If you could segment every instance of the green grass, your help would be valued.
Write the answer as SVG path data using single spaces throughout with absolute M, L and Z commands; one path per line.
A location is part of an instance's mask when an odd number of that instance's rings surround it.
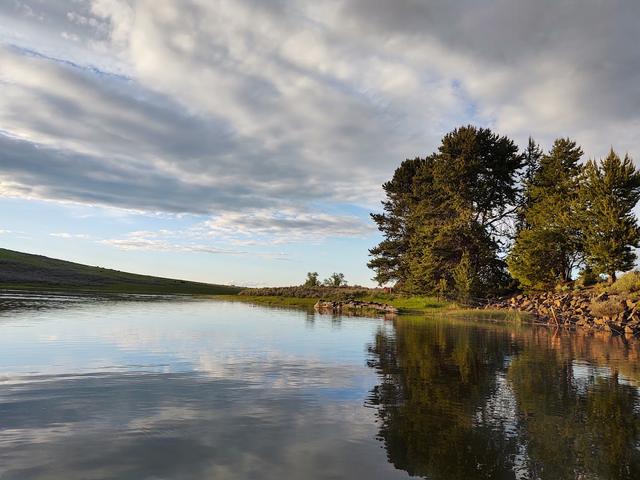
M 262 305 L 282 307 L 312 308 L 318 299 L 312 298 L 286 297 L 274 296 L 262 296 L 240 295 L 216 295 L 214 299 L 221 300 L 248 303 Z
M 401 313 L 424 312 L 442 311 L 449 310 L 456 308 L 455 303 L 444 300 L 440 300 L 434 297 L 424 296 L 403 296 L 392 294 L 374 294 L 376 295 L 367 296 L 357 299 L 363 301 L 368 301 L 389 304 L 399 309 Z
M 210 284 L 135 274 L 99 267 L 89 266 L 52 258 L 4 249 L 0 249 L 0 289 L 6 289 L 86 292 L 92 293 L 173 294 L 204 295 L 235 294 L 240 291 L 241 287 Z
M 470 319 L 517 323 L 531 321 L 532 317 L 528 314 L 516 311 L 471 309 L 457 306 L 455 303 L 427 296 L 404 296 L 393 294 L 384 294 L 380 293 L 367 296 L 359 296 L 357 300 L 391 304 L 398 308 L 402 317 L 425 318 L 424 315 L 435 316 L 443 316 L 454 319 Z M 289 308 L 312 309 L 317 300 L 316 298 L 304 297 L 269 296 L 255 295 L 217 295 L 216 299 L 277 307 Z M 324 300 L 331 300 L 330 296 L 325 296 Z
M 433 297 L 419 296 L 414 296 L 408 297 L 390 294 L 373 294 L 366 296 L 357 296 L 358 301 L 385 303 L 395 306 L 400 310 L 400 313 L 428 313 L 449 311 L 456 308 L 454 303 L 439 300 Z M 317 302 L 318 298 L 303 297 L 267 296 L 257 295 L 224 295 L 216 297 L 217 299 L 273 306 L 290 307 L 311 308 Z M 322 297 L 325 300 L 333 300 L 330 295 Z

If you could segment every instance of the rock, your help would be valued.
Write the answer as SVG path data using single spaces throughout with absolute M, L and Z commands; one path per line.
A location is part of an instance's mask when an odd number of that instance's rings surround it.
M 320 312 L 340 313 L 344 311 L 355 312 L 359 313 L 370 312 L 385 314 L 396 314 L 400 311 L 391 305 L 374 302 L 349 301 L 343 302 L 324 301 L 320 300 L 314 305 L 314 309 Z

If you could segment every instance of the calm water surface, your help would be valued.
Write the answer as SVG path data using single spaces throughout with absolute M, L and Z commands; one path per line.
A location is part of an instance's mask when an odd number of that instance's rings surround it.
M 0 294 L 0 480 L 57 479 L 393 479 L 413 476 L 435 479 L 640 479 L 640 348 L 621 339 L 558 334 L 543 328 L 498 324 L 484 321 L 402 317 L 396 320 L 337 317 L 208 300 L 160 299 L 153 300 L 19 295 Z

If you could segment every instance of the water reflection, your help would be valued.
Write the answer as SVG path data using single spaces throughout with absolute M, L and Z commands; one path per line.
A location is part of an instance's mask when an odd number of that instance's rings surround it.
M 1 480 L 72 479 L 266 479 L 407 478 L 411 475 L 434 479 L 551 479 L 640 478 L 638 453 L 640 348 L 619 338 L 560 335 L 538 327 L 436 319 L 400 318 L 393 322 L 378 319 L 325 316 L 310 312 L 188 299 L 162 299 L 158 301 L 116 301 L 68 296 L 50 308 L 45 297 L 8 299 L 14 307 L 0 311 L 0 476 Z
M 376 406 L 380 422 L 379 437 L 384 443 L 390 463 L 410 474 L 435 479 L 516 478 L 545 479 L 640 478 L 639 431 L 640 427 L 637 364 L 628 360 L 638 358 L 638 346 L 579 335 L 560 335 L 540 327 L 516 328 L 477 323 L 403 318 L 395 322 L 394 329 L 380 328 L 370 349 L 370 365 L 379 372 L 381 383 L 372 390 L 369 401 Z
M 256 308 L 247 305 L 185 300 L 169 302 L 114 302 L 84 303 L 63 308 L 27 310 L 0 313 L 0 476 L 4 480 L 59 479 L 186 479 L 219 478 L 231 479 L 334 478 L 406 478 L 406 474 L 392 469 L 375 439 L 375 412 L 363 407 L 363 399 L 376 382 L 376 373 L 367 368 L 364 345 L 383 321 L 371 319 L 344 320 L 339 326 L 331 318 L 311 317 L 305 312 Z

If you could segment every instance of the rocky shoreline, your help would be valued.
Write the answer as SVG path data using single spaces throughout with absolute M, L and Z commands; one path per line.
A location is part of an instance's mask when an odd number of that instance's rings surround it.
M 608 332 L 612 334 L 633 337 L 640 337 L 640 300 L 626 296 L 614 295 L 589 291 L 580 291 L 565 293 L 545 293 L 526 295 L 520 295 L 490 303 L 483 308 L 488 309 L 503 309 L 525 312 L 531 315 L 539 322 L 558 327 L 571 329 L 582 328 L 587 330 Z
M 367 302 L 351 300 L 349 301 L 326 301 L 320 300 L 314 305 L 314 309 L 319 312 L 326 313 L 334 313 L 338 314 L 342 313 L 365 314 L 382 314 L 386 315 L 399 313 L 399 311 L 396 307 L 386 304 L 374 302 Z

